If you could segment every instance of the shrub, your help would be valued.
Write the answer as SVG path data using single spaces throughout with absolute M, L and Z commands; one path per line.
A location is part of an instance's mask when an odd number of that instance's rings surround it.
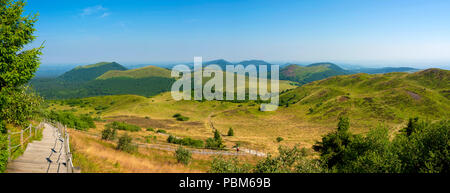
M 167 134 L 167 131 L 165 130 L 159 129 L 158 128 L 157 133 Z
M 167 137 L 167 142 L 170 143 L 182 145 L 194 147 L 198 148 L 202 148 L 204 145 L 203 141 L 201 140 L 196 140 L 188 137 L 186 138 L 177 138 L 171 135 L 169 135 L 168 139 Z
M 67 127 L 85 131 L 89 129 L 90 128 L 96 128 L 96 126 L 93 118 L 89 115 L 88 114 L 84 115 L 77 116 L 72 113 L 72 112 L 65 111 L 61 111 L 55 112 L 57 111 L 51 111 L 46 117 L 50 119 L 61 123 L 62 124 L 67 126 Z
M 0 133 L 2 134 L 6 134 L 7 133 L 6 122 L 0 119 Z
M 2 173 L 6 170 L 6 166 L 8 161 L 9 152 L 8 151 L 8 141 L 7 136 L 6 134 L 0 133 L 0 173 Z
M 398 134 L 391 140 L 389 129 L 381 127 L 372 130 L 365 136 L 355 135 L 347 131 L 348 125 L 348 121 L 342 119 L 338 125 L 339 130 L 324 137 L 321 142 L 315 145 L 315 149 L 321 153 L 321 160 L 326 164 L 328 168 L 335 172 L 358 173 L 446 173 L 450 172 L 450 146 L 448 142 L 450 141 L 450 125 L 448 120 L 437 123 L 433 123 L 421 121 L 417 118 L 409 119 L 408 126 L 403 129 L 403 133 Z
M 220 140 L 221 142 L 222 138 L 221 135 L 218 130 L 215 130 L 214 133 L 214 140 Z
M 181 116 L 179 117 L 177 117 L 176 120 L 179 121 L 188 121 L 189 119 L 189 117 Z
M 126 133 L 120 137 L 117 145 L 117 149 L 123 151 L 130 153 L 137 151 L 137 146 L 132 144 L 132 137 L 131 137 Z
M 106 128 L 102 131 L 102 140 L 112 140 L 116 139 L 117 133 L 117 129 L 108 127 Z
M 141 131 L 141 128 L 138 126 L 121 122 L 114 121 L 114 122 L 107 124 L 104 126 L 111 128 L 119 130 L 129 131 L 134 132 Z
M 300 149 L 296 147 L 290 149 L 285 147 L 279 146 L 279 156 L 274 157 L 270 155 L 263 159 L 259 161 L 256 165 L 244 164 L 240 163 L 237 157 L 230 159 L 225 159 L 221 156 L 214 158 L 211 164 L 209 172 L 214 173 L 246 173 L 250 172 L 257 173 L 291 173 L 296 172 L 315 173 L 326 172 L 327 170 L 323 168 L 318 160 L 314 160 L 307 158 L 307 152 L 305 148 Z
M 235 157 L 231 159 L 225 159 L 221 156 L 216 156 L 218 157 L 214 157 L 209 170 L 208 172 L 211 173 L 250 173 L 252 170 L 252 166 L 249 164 L 243 163 L 245 164 L 240 163 L 237 157 Z
M 179 163 L 183 163 L 181 164 L 187 165 L 191 162 L 192 158 L 192 153 L 188 150 L 181 146 L 176 150 L 175 154 L 176 158 L 178 162 Z
M 150 131 L 154 132 L 155 131 L 154 128 L 147 128 L 146 131 Z
M 282 137 L 278 137 L 277 136 L 276 141 L 279 143 L 284 140 Z
M 2 87 L 0 90 L 0 119 L 4 120 L 10 123 L 24 127 L 28 125 L 30 120 L 34 118 L 39 109 L 39 107 L 43 100 L 40 96 L 35 93 L 27 86 L 19 86 L 15 88 L 5 88 L 4 82 L 2 82 Z M 0 73 L 3 76 L 4 71 L 0 71 Z M 1 69 L 5 70 L 5 68 Z M 20 73 L 24 73 L 23 71 Z
M 6 169 L 6 167 L 8 159 L 9 154 L 8 149 L 8 143 L 6 126 L 4 121 L 0 120 L 0 173 L 3 173 Z
M 227 135 L 230 136 L 234 136 L 234 130 L 231 128 L 229 128 Z
M 220 150 L 225 148 L 225 146 L 222 141 L 214 140 L 213 138 L 209 138 L 206 140 L 206 144 L 205 146 L 206 148 Z
M 334 132 L 327 135 L 322 138 L 322 141 L 316 143 L 313 147 L 313 149 L 319 152 L 323 163 L 327 165 L 331 169 L 337 167 L 343 166 L 343 161 L 345 152 L 344 152 L 347 147 L 351 144 L 353 140 L 357 140 L 360 136 L 352 134 L 348 130 L 349 126 L 349 122 L 348 118 L 340 118 L 338 125 L 337 131 Z
M 182 116 L 180 113 L 177 113 L 173 115 L 174 119 L 175 117 L 177 121 L 188 121 L 189 119 L 189 117 Z
M 209 138 L 206 140 L 206 144 L 205 147 L 211 149 L 219 149 L 217 150 L 223 149 L 225 148 L 225 144 L 224 146 L 223 141 L 221 135 L 218 131 L 219 130 L 215 130 L 214 133 L 214 138 Z
M 157 137 L 155 136 L 150 135 L 145 137 L 146 143 L 151 143 L 152 141 L 156 141 Z
M 307 154 L 305 148 L 299 149 L 298 147 L 294 147 L 291 149 L 284 147 L 280 146 L 278 150 L 280 155 L 273 157 L 269 154 L 266 158 L 258 162 L 258 163 L 255 167 L 255 173 L 289 173 L 296 172 L 299 164 L 301 163 L 300 160 L 305 159 Z

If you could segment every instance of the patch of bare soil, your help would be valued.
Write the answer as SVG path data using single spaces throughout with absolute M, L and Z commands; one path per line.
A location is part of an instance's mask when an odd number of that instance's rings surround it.
M 410 91 L 406 91 L 410 96 L 416 100 L 420 100 L 421 98 L 421 96 L 415 93 Z
M 151 128 L 172 129 L 180 129 L 185 127 L 185 126 L 192 127 L 201 127 L 204 125 L 200 122 L 185 121 L 183 122 L 167 119 L 154 119 L 141 117 L 131 116 L 124 116 L 120 115 L 122 116 L 116 116 L 106 117 L 108 123 L 109 122 L 117 121 L 120 122 L 124 122 L 130 124 L 136 125 L 143 128 L 147 128 L 151 127 Z M 182 124 L 183 127 L 178 126 Z
M 107 122 L 115 122 L 113 121 L 124 122 L 130 124 L 136 125 L 145 128 L 150 128 L 148 127 L 157 128 L 170 128 L 172 124 L 176 124 L 174 120 L 163 119 L 165 120 L 159 120 L 148 118 L 132 116 L 124 116 L 120 115 L 122 116 L 116 116 L 106 117 Z
M 350 97 L 346 96 L 342 96 L 338 99 L 340 103 L 341 102 L 344 102 L 350 99 Z

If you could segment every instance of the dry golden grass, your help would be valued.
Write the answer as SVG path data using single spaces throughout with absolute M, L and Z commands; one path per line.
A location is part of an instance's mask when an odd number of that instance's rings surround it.
M 139 152 L 132 154 L 120 151 L 115 149 L 113 144 L 100 141 L 100 139 L 92 137 L 77 131 L 71 130 L 71 143 L 74 153 L 81 154 L 89 160 L 89 162 L 93 163 L 98 166 L 98 170 L 90 171 L 83 171 L 85 167 L 81 166 L 82 170 L 83 172 L 110 172 L 133 173 L 139 173 L 144 172 L 149 173 L 163 173 L 186 172 L 206 172 L 199 169 L 185 167 L 184 165 L 176 163 L 172 152 L 153 150 L 140 148 Z M 73 161 L 77 164 L 77 159 Z
M 220 101 L 174 101 L 169 93 L 163 93 L 151 98 L 128 95 L 122 96 L 114 96 L 96 97 L 84 99 L 95 105 L 84 108 L 74 107 L 78 109 L 76 113 L 92 112 L 96 105 L 108 106 L 107 110 L 101 112 L 102 118 L 108 121 L 122 121 L 141 126 L 143 131 L 129 133 L 135 138 L 143 142 L 146 136 L 152 135 L 157 137 L 156 143 L 165 143 L 167 136 L 145 131 L 145 128 L 164 129 L 169 133 L 179 137 L 189 137 L 204 140 L 213 136 L 210 122 L 224 135 L 223 139 L 229 149 L 239 142 L 242 148 L 251 149 L 267 153 L 276 153 L 279 146 L 291 146 L 298 145 L 309 148 L 324 135 L 334 130 L 338 121 L 315 121 L 308 118 L 308 109 L 295 103 L 289 108 L 280 108 L 274 112 L 262 112 L 258 110 L 259 104 L 251 103 L 235 103 Z M 351 121 L 351 130 L 356 133 L 366 133 L 370 128 L 355 124 L 360 120 Z M 172 116 L 180 112 L 183 116 L 190 117 L 189 121 L 177 121 Z M 100 134 L 105 122 L 97 122 L 97 128 L 89 132 Z M 225 136 L 230 126 L 234 131 L 236 136 Z M 55 105 L 54 109 L 71 109 L 67 106 Z M 277 136 L 285 139 L 279 144 L 276 140 Z M 399 125 L 387 125 L 392 128 Z M 112 101 L 116 103 L 110 105 Z
M 115 144 L 111 142 L 107 142 L 103 141 L 99 138 L 80 131 L 70 130 L 71 138 L 71 147 L 74 153 L 74 165 L 79 166 L 82 170 L 82 172 L 93 173 L 202 173 L 207 171 L 213 158 L 212 156 L 193 154 L 193 161 L 187 166 L 177 163 L 173 152 L 169 151 L 144 148 L 140 147 L 137 152 L 132 154 L 120 151 L 115 149 Z M 239 158 L 251 163 L 254 163 L 259 159 L 252 156 L 244 156 Z

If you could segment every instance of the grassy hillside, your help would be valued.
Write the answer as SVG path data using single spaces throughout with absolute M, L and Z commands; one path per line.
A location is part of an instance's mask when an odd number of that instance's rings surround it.
M 282 94 L 281 99 L 281 105 L 295 109 L 295 108 L 308 109 L 308 115 L 311 119 L 318 120 L 325 120 L 334 119 L 342 114 L 347 114 L 355 120 L 363 120 L 377 119 L 381 121 L 401 122 L 409 117 L 418 116 L 429 119 L 449 118 L 450 112 L 450 100 L 449 96 L 450 84 L 450 71 L 437 69 L 428 69 L 428 70 L 417 72 L 412 74 L 406 73 L 393 73 L 372 75 L 364 74 L 358 74 L 332 77 L 327 79 L 311 83 Z
M 304 84 L 318 80 L 321 80 L 333 76 L 348 74 L 350 73 L 334 64 L 330 63 L 317 63 L 306 66 L 301 66 L 293 64 L 284 67 L 280 69 L 280 79 L 284 80 L 288 80 L 297 82 L 301 84 Z
M 135 78 L 135 79 L 139 78 L 158 77 L 171 78 L 171 71 L 167 69 L 154 66 L 146 66 L 148 67 L 144 67 L 136 69 L 128 70 L 124 71 L 116 70 L 109 71 L 96 78 L 100 80 L 105 80 L 111 78 L 124 77 L 131 78 Z
M 189 137 L 200 140 L 205 140 L 212 136 L 213 127 L 221 133 L 227 147 L 232 147 L 237 143 L 241 143 L 241 148 L 267 152 L 276 152 L 279 145 L 292 146 L 299 144 L 303 147 L 310 147 L 324 135 L 334 130 L 338 121 L 338 115 L 347 114 L 351 120 L 350 131 L 357 133 L 366 133 L 371 129 L 382 124 L 392 128 L 391 133 L 397 132 L 396 128 L 403 128 L 409 118 L 417 116 L 430 120 L 435 120 L 449 117 L 450 108 L 449 97 L 450 90 L 449 71 L 436 69 L 431 69 L 412 74 L 404 73 L 395 73 L 371 75 L 365 74 L 347 75 L 332 77 L 325 80 L 318 81 L 281 93 L 281 107 L 275 112 L 259 112 L 259 105 L 252 101 L 241 103 L 232 103 L 220 101 L 174 101 L 169 93 L 162 93 L 150 98 L 131 95 L 124 95 L 104 96 L 70 100 L 63 102 L 55 101 L 50 108 L 58 110 L 71 110 L 81 114 L 91 114 L 100 116 L 108 122 L 115 121 L 122 121 L 145 128 L 162 129 L 177 137 Z M 190 119 L 186 121 L 178 121 L 172 116 L 179 113 Z M 229 128 L 233 128 L 235 136 L 225 136 Z M 135 133 L 135 138 L 143 138 L 148 134 L 144 133 Z M 162 136 L 157 139 L 158 143 L 165 143 L 166 136 Z M 283 142 L 276 142 L 278 137 L 284 138 Z M 99 128 L 106 123 L 100 123 Z
M 99 76 L 111 70 L 115 70 L 119 71 L 126 70 L 126 68 L 119 64 L 115 62 L 107 63 L 109 62 L 102 62 L 98 63 L 84 66 L 79 66 L 69 71 L 58 77 L 59 80 L 66 81 L 74 82 L 87 81 L 93 80 Z
M 131 94 L 143 96 L 152 96 L 163 92 L 170 91 L 172 84 L 176 81 L 171 76 L 171 72 L 169 69 L 152 66 L 143 67 L 138 69 L 126 70 L 120 64 L 114 63 L 99 63 L 97 64 L 77 67 L 61 76 L 56 78 L 43 78 L 33 79 L 30 83 L 40 95 L 48 99 L 57 99 L 80 98 L 107 95 L 114 95 Z M 294 84 L 289 81 L 280 81 L 280 90 L 283 90 L 295 88 Z M 234 87 L 243 86 L 248 86 L 248 76 L 245 85 L 237 85 Z M 211 78 L 203 78 L 203 85 Z M 220 72 L 225 77 L 226 72 Z M 104 72 L 103 75 L 99 73 Z M 269 91 L 270 89 L 270 82 L 269 85 Z M 108 71 L 105 70 L 112 69 Z
M 56 78 L 42 78 L 30 80 L 30 83 L 41 96 L 48 99 L 56 99 L 79 98 L 105 95 L 134 94 L 144 96 L 152 96 L 162 92 L 169 91 L 175 79 L 170 78 L 170 71 L 166 69 L 152 66 L 150 66 L 138 69 L 128 70 L 119 64 L 115 63 L 106 63 L 104 62 L 91 65 L 77 67 Z

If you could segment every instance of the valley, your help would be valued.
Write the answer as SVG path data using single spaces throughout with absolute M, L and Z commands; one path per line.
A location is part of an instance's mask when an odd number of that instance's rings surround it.
M 298 146 L 309 149 L 326 134 L 333 132 L 340 116 L 348 116 L 351 120 L 350 131 L 362 135 L 379 126 L 390 128 L 389 133 L 394 134 L 403 128 L 409 118 L 418 116 L 427 120 L 439 120 L 449 117 L 450 108 L 449 104 L 450 72 L 446 70 L 430 69 L 415 73 L 359 74 L 335 76 L 298 86 L 292 83 L 286 82 L 281 83 L 280 106 L 276 112 L 261 112 L 258 103 L 254 101 L 235 102 L 223 101 L 215 101 L 173 100 L 170 92 L 162 92 L 153 96 L 125 95 L 112 95 L 60 100 L 48 100 L 48 111 L 70 112 L 77 115 L 88 115 L 94 117 L 96 127 L 83 132 L 74 130 L 78 135 L 91 143 L 98 143 L 106 148 L 111 146 L 99 141 L 103 131 L 108 123 L 119 122 L 137 126 L 142 129 L 137 132 L 119 131 L 119 134 L 127 133 L 139 144 L 146 144 L 142 151 L 150 151 L 154 153 L 168 155 L 177 148 L 176 144 L 168 143 L 168 136 L 205 141 L 212 136 L 216 129 L 222 137 L 225 149 L 218 152 L 229 152 L 233 155 L 238 145 L 243 156 L 254 162 L 262 158 L 244 153 L 249 151 L 258 152 L 262 154 L 276 154 L 279 146 L 291 147 Z M 167 70 L 152 66 L 125 71 L 119 70 L 109 71 L 99 76 L 95 80 L 107 80 L 120 77 L 124 77 L 140 80 L 144 77 L 154 76 L 167 77 Z M 188 170 L 182 167 L 174 170 L 180 172 L 206 172 L 207 165 L 218 155 L 223 153 L 207 155 L 198 152 L 209 150 L 194 148 L 187 146 L 200 161 L 199 165 L 192 164 Z M 80 144 L 83 153 L 79 156 L 95 156 L 85 150 L 85 146 Z M 179 120 L 174 116 L 178 114 L 188 120 Z M 231 127 L 234 132 L 233 136 L 226 135 Z M 142 166 L 148 170 L 150 166 Z M 109 159 L 105 158 L 91 158 L 95 159 Z

